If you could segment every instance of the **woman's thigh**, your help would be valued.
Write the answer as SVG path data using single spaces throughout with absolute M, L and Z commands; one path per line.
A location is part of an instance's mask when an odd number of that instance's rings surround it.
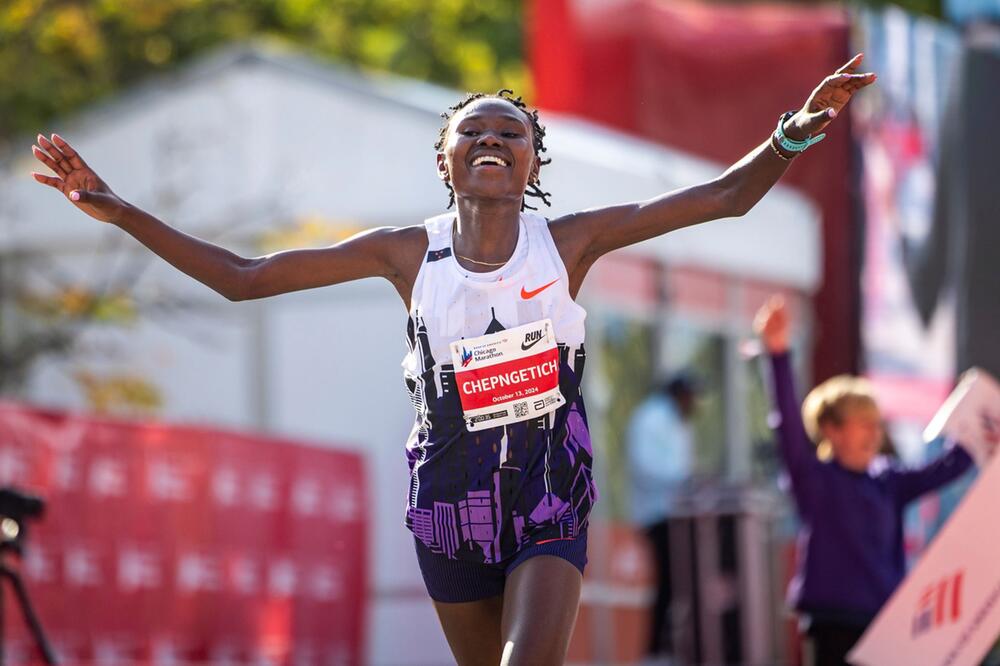
M 500 663 L 501 653 L 501 630 L 503 603 L 504 596 L 500 595 L 477 601 L 456 603 L 433 602 L 445 635 L 456 661 L 459 666 L 496 666 Z
M 567 560 L 551 555 L 541 555 L 530 558 L 516 567 L 507 579 L 502 608 L 501 643 L 503 647 L 502 658 L 498 663 L 507 666 L 530 664 L 534 666 L 561 665 L 564 661 L 577 615 L 582 579 L 580 571 Z

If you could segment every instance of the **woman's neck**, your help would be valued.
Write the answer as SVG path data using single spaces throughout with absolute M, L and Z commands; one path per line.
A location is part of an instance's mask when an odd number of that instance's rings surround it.
M 516 248 L 519 231 L 520 207 L 519 202 L 458 198 L 457 203 L 458 214 L 453 239 L 453 250 L 460 262 L 470 270 L 478 272 L 487 272 L 494 270 L 508 261 Z M 480 263 L 473 263 L 467 260 L 473 260 Z

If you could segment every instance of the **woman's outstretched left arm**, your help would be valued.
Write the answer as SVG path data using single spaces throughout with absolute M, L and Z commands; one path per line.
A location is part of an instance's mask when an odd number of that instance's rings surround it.
M 553 221 L 551 227 L 569 268 L 582 264 L 587 266 L 603 254 L 684 227 L 716 219 L 744 215 L 768 192 L 784 173 L 796 153 L 780 146 L 773 135 L 712 181 L 674 191 L 648 200 L 583 211 Z M 856 73 L 864 55 L 859 54 L 830 76 L 823 80 L 800 109 L 784 122 L 783 129 L 787 138 L 799 142 L 818 135 L 839 114 L 855 92 L 873 83 L 877 76 L 872 73 Z M 559 243 L 559 236 L 566 238 L 566 243 Z

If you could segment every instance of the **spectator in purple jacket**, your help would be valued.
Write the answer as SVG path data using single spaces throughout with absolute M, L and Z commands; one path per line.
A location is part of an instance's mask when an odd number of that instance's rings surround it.
M 904 577 L 903 510 L 907 503 L 954 480 L 970 467 L 972 460 L 962 447 L 953 444 L 940 458 L 919 469 L 903 469 L 878 454 L 884 440 L 880 411 L 868 385 L 862 378 L 839 376 L 816 387 L 805 400 L 800 414 L 795 391 L 788 349 L 789 321 L 783 302 L 776 296 L 761 308 L 754 324 L 770 358 L 773 377 L 771 388 L 774 410 L 772 422 L 802 525 L 798 537 L 797 570 L 788 590 L 789 601 L 800 614 L 800 625 L 807 638 L 807 658 L 816 666 L 839 666 L 889 596 Z

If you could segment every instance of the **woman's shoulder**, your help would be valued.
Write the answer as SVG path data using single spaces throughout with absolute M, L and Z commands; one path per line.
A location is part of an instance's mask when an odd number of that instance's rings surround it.
M 418 269 L 428 248 L 428 237 L 423 224 L 386 228 L 383 241 L 388 249 L 389 254 L 397 272 L 408 276 L 411 281 L 415 276 Z

